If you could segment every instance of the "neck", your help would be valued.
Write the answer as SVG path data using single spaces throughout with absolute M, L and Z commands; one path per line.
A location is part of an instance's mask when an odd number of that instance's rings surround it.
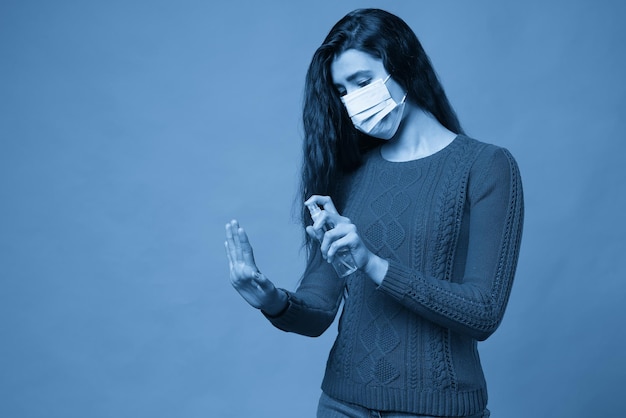
M 383 157 L 391 161 L 404 161 L 413 160 L 426 157 L 435 153 L 444 148 L 452 142 L 457 135 L 446 128 L 431 114 L 424 111 L 420 108 L 407 102 L 405 109 L 405 115 L 397 133 L 390 141 L 383 145 L 382 150 Z

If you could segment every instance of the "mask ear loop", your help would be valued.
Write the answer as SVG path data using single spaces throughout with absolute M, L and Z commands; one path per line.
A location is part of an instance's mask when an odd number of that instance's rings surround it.
M 408 94 L 408 91 L 407 91 L 400 102 L 399 101 L 398 105 L 404 103 L 406 98 Z M 383 80 L 383 84 L 387 84 L 386 83 L 389 79 L 391 76 L 391 74 L 390 74 Z

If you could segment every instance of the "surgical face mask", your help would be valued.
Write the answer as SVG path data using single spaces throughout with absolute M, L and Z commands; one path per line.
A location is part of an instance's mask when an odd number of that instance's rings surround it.
M 395 102 L 385 84 L 390 77 L 390 74 L 385 80 L 379 79 L 351 93 L 344 95 L 341 99 L 356 129 L 373 137 L 381 139 L 391 139 L 396 132 L 401 121 L 405 104 L 406 94 L 399 104 Z M 388 119 L 382 123 L 384 118 Z

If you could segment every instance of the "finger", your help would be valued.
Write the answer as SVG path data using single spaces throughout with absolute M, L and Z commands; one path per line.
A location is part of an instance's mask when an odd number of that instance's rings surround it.
M 327 230 L 325 229 L 329 229 L 332 225 L 328 224 L 328 214 L 326 211 L 322 210 L 316 217 L 316 218 L 312 225 L 313 228 L 318 231 L 322 234 Z
M 240 251 L 239 246 L 240 248 L 239 238 L 235 232 L 237 227 L 238 226 L 237 221 L 233 220 L 226 224 L 226 241 L 228 250 L 228 254 L 230 259 L 233 264 L 242 259 L 237 255 Z
M 232 225 L 233 221 L 230 222 L 225 225 L 226 233 L 226 242 L 227 250 L 230 262 L 234 264 L 237 260 L 236 255 L 237 250 L 237 246 L 233 232 L 233 227 Z
M 305 201 L 305 205 L 312 204 L 310 203 L 315 203 L 323 207 L 324 210 L 333 213 L 337 213 L 337 211 L 332 200 L 329 196 L 313 195 Z
M 323 235 L 324 235 L 323 231 L 316 229 L 312 226 L 307 226 L 306 229 L 306 233 L 313 239 L 320 241 L 323 239 Z
M 228 241 L 225 241 L 224 244 L 226 252 L 227 257 L 229 262 L 229 269 L 231 269 L 232 271 L 233 265 L 233 261 L 230 252 Z
M 323 242 L 321 246 L 327 257 L 332 258 L 338 250 L 344 247 L 353 247 L 355 241 L 358 237 L 355 226 L 350 223 L 343 223 L 325 233 Z
M 330 244 L 328 249 L 327 254 L 328 259 L 332 262 L 337 252 L 343 249 L 350 249 L 352 245 L 352 241 L 348 235 L 340 237 L 334 241 Z
M 326 210 L 320 212 L 325 215 L 324 218 L 325 224 L 330 226 L 331 228 L 335 228 L 341 225 L 351 224 L 351 220 L 349 218 L 342 216 L 336 212 L 330 212 Z
M 241 241 L 239 232 L 240 226 L 237 220 L 232 220 L 230 223 L 230 229 L 233 241 L 233 259 L 237 262 L 243 261 L 243 254 Z
M 238 230 L 238 236 L 241 248 L 242 257 L 242 261 L 249 265 L 254 266 L 255 264 L 252 247 L 250 244 L 248 237 L 244 229 L 240 227 Z
M 336 231 L 332 229 L 324 233 L 323 237 L 320 243 L 320 249 L 323 256 L 326 260 L 328 257 L 328 252 L 330 248 L 334 241 L 335 241 L 341 237 L 340 231 Z

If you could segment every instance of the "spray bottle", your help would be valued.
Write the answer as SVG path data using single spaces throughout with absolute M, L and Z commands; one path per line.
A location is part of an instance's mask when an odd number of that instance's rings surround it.
M 344 277 L 352 273 L 357 270 L 356 264 L 352 255 L 348 248 L 342 248 L 336 253 L 332 264 L 339 277 Z M 315 202 L 306 206 L 309 210 L 311 217 L 314 222 L 318 219 L 322 212 L 322 210 Z M 323 226 L 324 232 L 332 229 L 334 225 L 328 223 Z

